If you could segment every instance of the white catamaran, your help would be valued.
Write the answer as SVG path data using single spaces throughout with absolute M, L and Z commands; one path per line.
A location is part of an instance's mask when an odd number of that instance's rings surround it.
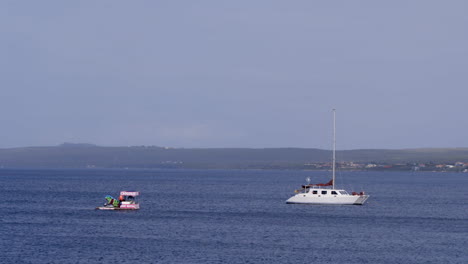
M 291 204 L 314 204 L 337 205 L 362 205 L 370 197 L 363 192 L 358 193 L 354 192 L 350 194 L 346 191 L 342 189 L 336 189 L 335 184 L 336 150 L 336 134 L 335 109 L 333 109 L 333 150 L 332 179 L 328 183 L 316 184 L 310 184 L 310 178 L 307 178 L 308 185 L 303 185 L 301 189 L 294 191 L 297 193 L 286 201 L 286 203 Z

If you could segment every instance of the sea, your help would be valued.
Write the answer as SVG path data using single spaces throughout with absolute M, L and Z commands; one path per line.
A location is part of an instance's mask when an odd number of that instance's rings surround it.
M 0 169 L 0 263 L 393 263 L 468 263 L 468 173 L 402 172 L 339 172 L 336 179 L 338 186 L 350 191 L 364 191 L 371 196 L 363 206 L 330 206 L 285 204 L 286 200 L 310 177 L 313 184 L 330 180 L 330 171 L 248 170 L 198 170 L 154 169 L 150 170 L 114 169 L 50 170 Z M 117 197 L 122 190 L 141 192 L 140 201 L 141 209 L 133 211 L 103 211 L 94 209 L 104 204 L 106 195 Z

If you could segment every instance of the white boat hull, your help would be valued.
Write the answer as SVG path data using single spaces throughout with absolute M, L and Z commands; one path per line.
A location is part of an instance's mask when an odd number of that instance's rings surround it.
M 362 205 L 369 197 L 369 195 L 314 195 L 307 193 L 298 193 L 287 200 L 286 203 L 291 204 L 308 204 L 329 205 Z
M 140 204 L 124 204 L 124 203 L 119 206 L 121 207 L 108 206 L 104 206 L 98 207 L 95 209 L 102 210 L 138 210 L 140 208 L 139 205 Z
M 108 207 L 102 206 L 104 207 L 96 207 L 97 210 L 138 210 L 139 208 L 140 207 L 136 208 L 126 208 L 112 207 Z

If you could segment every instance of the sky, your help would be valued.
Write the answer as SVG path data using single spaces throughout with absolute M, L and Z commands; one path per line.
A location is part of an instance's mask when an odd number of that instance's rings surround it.
M 19 1 L 7 0 L 0 3 L 0 148 L 56 145 L 66 142 L 116 146 L 148 145 L 193 148 L 247 147 L 252 148 L 291 147 L 330 149 L 332 140 L 332 109 L 336 108 L 337 149 L 379 149 L 468 147 L 468 67 L 467 0 L 378 1 L 240 0 L 235 1 L 203 0 L 130 1 L 118 0 L 48 1 Z

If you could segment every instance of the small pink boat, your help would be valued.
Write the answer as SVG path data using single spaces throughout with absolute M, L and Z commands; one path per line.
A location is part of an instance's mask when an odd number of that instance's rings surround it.
M 109 195 L 105 196 L 106 202 L 104 206 L 98 207 L 95 209 L 102 210 L 136 210 L 140 208 L 137 199 L 135 198 L 141 194 L 139 192 L 121 191 L 120 194 L 119 199 L 116 199 Z

